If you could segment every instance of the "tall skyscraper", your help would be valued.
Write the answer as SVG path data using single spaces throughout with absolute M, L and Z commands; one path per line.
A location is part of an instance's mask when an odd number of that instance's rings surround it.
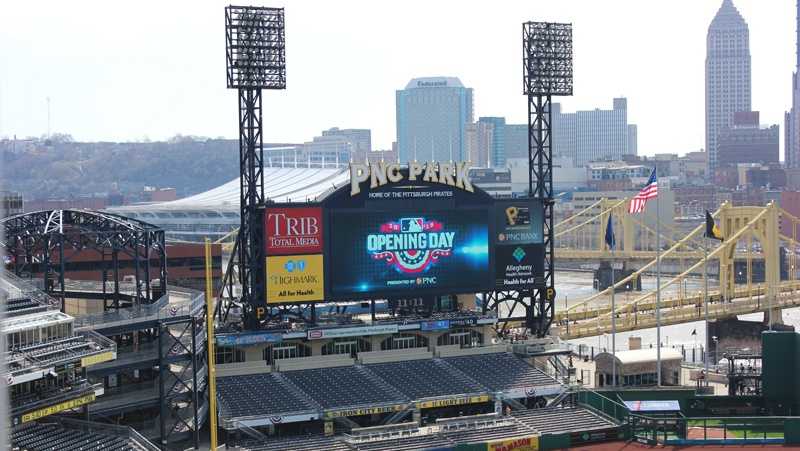
M 396 106 L 397 138 L 400 162 L 413 160 L 462 161 L 468 159 L 466 141 L 466 126 L 473 122 L 473 93 L 471 88 L 465 88 L 457 77 L 427 77 L 412 79 L 405 88 L 396 92 Z
M 800 168 L 800 80 L 797 79 L 800 72 L 800 0 L 797 4 L 796 20 L 797 22 L 796 29 L 796 67 L 792 77 L 792 106 L 785 116 L 785 128 L 784 155 L 786 167 L 791 168 Z
M 708 152 L 708 172 L 712 177 L 717 167 L 718 155 L 718 138 L 721 130 L 732 126 L 734 113 L 751 111 L 751 60 L 749 48 L 749 30 L 747 24 L 736 8 L 731 0 L 724 0 L 708 29 L 705 82 L 706 102 L 706 152 Z

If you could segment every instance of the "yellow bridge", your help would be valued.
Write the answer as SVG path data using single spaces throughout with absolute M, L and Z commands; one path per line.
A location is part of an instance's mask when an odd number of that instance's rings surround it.
M 552 329 L 554 333 L 566 339 L 600 335 L 611 332 L 613 316 L 617 332 L 656 327 L 657 303 L 660 307 L 661 325 L 669 325 L 704 320 L 707 298 L 709 319 L 713 319 L 766 311 L 769 322 L 780 322 L 780 309 L 800 306 L 799 283 L 796 278 L 797 256 L 797 238 L 800 220 L 772 203 L 762 207 L 734 207 L 725 202 L 713 215 L 726 240 L 704 238 L 705 221 L 688 231 L 680 232 L 671 227 L 661 228 L 661 300 L 658 304 L 656 290 L 637 292 L 621 291 L 636 279 L 656 271 L 655 230 L 643 220 L 643 215 L 632 215 L 627 213 L 628 199 L 608 201 L 602 199 L 556 225 L 555 262 L 596 262 L 602 260 L 631 263 L 638 260 L 638 270 L 614 284 L 615 309 L 611 308 L 611 287 L 584 299 L 574 300 L 565 308 L 557 309 Z M 604 240 L 609 215 L 614 216 L 616 240 L 620 248 L 612 254 L 606 247 Z M 719 280 L 708 279 L 709 289 L 706 297 L 701 289 L 686 289 L 688 281 L 704 280 L 712 267 Z M 753 262 L 763 263 L 764 282 L 753 283 Z M 781 280 L 780 256 L 781 248 L 785 250 L 785 271 L 787 280 Z M 734 261 L 746 262 L 746 271 L 740 271 L 738 281 L 734 269 Z M 671 275 L 665 276 L 662 267 L 668 263 Z M 558 272 L 555 285 L 558 291 Z

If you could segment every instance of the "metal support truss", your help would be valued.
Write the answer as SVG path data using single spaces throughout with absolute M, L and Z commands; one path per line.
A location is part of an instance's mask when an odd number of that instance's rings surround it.
M 239 114 L 240 174 L 241 178 L 240 193 L 241 219 L 238 242 L 238 274 L 242 290 L 240 298 L 244 310 L 245 324 L 253 325 L 255 305 L 263 304 L 265 288 L 263 233 L 258 207 L 264 204 L 262 98 L 261 89 L 286 89 L 284 15 L 283 9 L 277 8 L 229 6 L 225 8 L 227 87 L 238 90 Z
M 263 176 L 262 102 L 260 89 L 239 89 L 239 119 L 241 216 L 239 235 L 239 278 L 241 285 L 241 298 L 246 316 L 251 314 L 253 304 L 266 302 L 262 298 L 265 288 L 265 275 L 262 271 L 264 263 L 263 227 L 258 207 L 264 203 Z
M 187 317 L 160 322 L 158 326 L 159 362 L 159 384 L 160 412 L 158 420 L 159 434 L 161 446 L 165 449 L 171 444 L 188 440 L 192 440 L 196 449 L 199 445 L 199 431 L 203 424 L 207 408 L 207 355 L 205 343 L 206 335 L 204 326 L 206 317 L 204 308 L 199 308 Z
M 497 310 L 504 308 L 509 309 L 500 322 L 501 333 L 506 330 L 508 322 L 523 320 L 532 335 L 539 337 L 547 336 L 554 317 L 555 288 L 554 279 L 554 251 L 552 137 L 551 99 L 553 95 L 571 95 L 573 87 L 572 70 L 572 24 L 537 22 L 523 23 L 522 33 L 523 43 L 523 84 L 528 106 L 528 146 L 529 174 L 528 195 L 543 202 L 543 242 L 544 248 L 543 277 L 535 281 L 533 285 L 517 292 L 496 292 L 486 294 L 486 307 Z M 516 310 L 523 305 L 525 310 L 524 317 L 516 316 Z
M 116 309 L 137 304 L 149 304 L 160 298 L 167 287 L 165 236 L 163 230 L 143 222 L 102 212 L 83 210 L 53 210 L 34 212 L 2 219 L 2 225 L 5 230 L 5 237 L 1 243 L 7 259 L 7 268 L 22 278 L 42 278 L 44 291 L 61 300 L 62 308 L 65 299 L 75 292 L 81 292 L 84 297 L 88 296 L 103 300 L 105 309 Z M 71 272 L 86 271 L 81 266 L 88 262 L 100 260 L 102 289 L 98 292 L 82 292 L 81 286 L 68 286 L 65 280 Z M 126 275 L 133 276 L 133 283 L 124 284 L 121 279 Z
M 526 312 L 526 326 L 538 337 L 544 337 L 548 332 L 553 320 L 555 291 L 554 276 L 554 248 L 552 160 L 552 135 L 551 96 L 528 96 L 529 170 L 529 192 L 531 196 L 543 200 L 544 279 L 536 283 L 532 290 L 525 290 L 520 294 L 531 299 Z

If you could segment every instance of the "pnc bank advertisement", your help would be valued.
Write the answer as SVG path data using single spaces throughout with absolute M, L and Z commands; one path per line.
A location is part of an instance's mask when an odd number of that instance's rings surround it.
M 486 209 L 465 209 L 456 211 L 355 212 L 338 211 L 331 215 L 331 236 L 337 238 L 330 248 L 337 261 L 348 263 L 329 267 L 329 288 L 334 297 L 356 296 L 371 292 L 400 293 L 421 290 L 485 288 L 489 282 L 490 264 L 488 213 Z

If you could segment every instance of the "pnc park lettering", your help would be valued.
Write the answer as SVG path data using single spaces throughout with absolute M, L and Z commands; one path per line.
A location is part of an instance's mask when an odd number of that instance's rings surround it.
M 407 180 L 412 181 L 421 181 L 441 184 L 458 188 L 470 192 L 474 192 L 474 188 L 469 178 L 469 162 L 445 163 L 439 163 L 432 161 L 424 163 L 413 161 L 408 163 Z M 358 195 L 361 191 L 360 184 L 369 181 L 372 189 L 391 183 L 397 183 L 403 180 L 406 176 L 399 163 L 381 163 L 364 164 L 350 163 L 351 196 Z

